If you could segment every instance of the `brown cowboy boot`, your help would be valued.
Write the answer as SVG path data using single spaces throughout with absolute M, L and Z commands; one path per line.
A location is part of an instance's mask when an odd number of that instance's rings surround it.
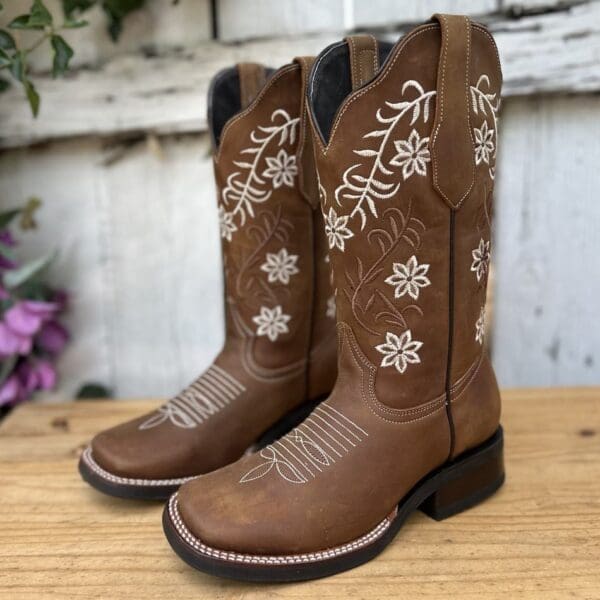
M 226 341 L 214 363 L 187 388 L 154 412 L 98 434 L 82 457 L 79 466 L 83 478 L 96 488 L 111 495 L 133 498 L 166 498 L 185 481 L 233 462 L 251 447 L 262 448 L 300 422 L 331 389 L 336 378 L 335 314 L 327 258 L 327 246 L 318 198 L 314 161 L 307 152 L 304 95 L 305 80 L 312 61 L 301 59 L 274 72 L 254 64 L 241 64 L 216 75 L 209 94 L 209 122 L 214 144 L 215 175 L 219 194 L 219 213 L 225 271 Z
M 411 511 L 418 508 L 440 520 L 476 504 L 493 493 L 503 483 L 502 434 L 499 426 L 500 398 L 494 374 L 483 345 L 485 296 L 489 255 L 490 223 L 501 72 L 495 44 L 487 30 L 464 17 L 438 15 L 387 49 L 368 36 L 356 36 L 328 48 L 318 58 L 310 78 L 308 101 L 338 308 L 338 379 L 331 395 L 298 427 L 260 452 L 183 486 L 165 508 L 163 522 L 170 544 L 183 559 L 200 570 L 233 578 L 275 581 L 309 579 L 343 571 L 372 559 L 391 541 Z M 378 60 L 389 52 L 380 70 Z

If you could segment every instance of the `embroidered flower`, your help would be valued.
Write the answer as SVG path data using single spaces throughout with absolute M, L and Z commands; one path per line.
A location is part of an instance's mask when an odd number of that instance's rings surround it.
M 482 307 L 480 313 L 479 317 L 476 322 L 475 329 L 475 339 L 479 344 L 483 344 L 485 333 L 485 307 Z
M 334 297 L 333 295 L 328 298 L 327 302 L 327 306 L 326 315 L 328 318 L 335 319 L 336 315 L 336 308 L 335 295 Z
M 478 283 L 484 276 L 488 268 L 488 264 L 490 259 L 490 242 L 485 242 L 481 238 L 478 247 L 472 251 L 472 255 L 473 261 L 470 270 L 476 273 Z
M 398 263 L 393 263 L 393 274 L 386 278 L 385 282 L 395 287 L 394 298 L 399 298 L 408 293 L 411 298 L 418 299 L 420 288 L 429 286 L 431 283 L 429 279 L 426 275 L 431 265 L 427 264 L 418 265 L 416 256 L 413 255 L 406 264 Z
M 258 327 L 256 333 L 259 337 L 266 335 L 270 341 L 274 342 L 280 334 L 284 334 L 289 332 L 287 324 L 291 319 L 290 315 L 283 314 L 282 307 L 279 305 L 272 309 L 265 307 L 261 307 L 259 315 L 253 317 L 253 321 Z
M 266 253 L 266 262 L 259 268 L 268 273 L 268 282 L 273 283 L 278 281 L 286 285 L 289 284 L 290 276 L 299 272 L 297 265 L 298 255 L 289 255 L 287 249 L 283 248 L 277 253 Z
M 482 162 L 489 164 L 489 160 L 494 151 L 495 146 L 493 141 L 494 129 L 488 129 L 487 121 L 484 121 L 480 129 L 474 128 L 475 142 L 475 161 L 478 166 Z
M 389 332 L 386 333 L 386 343 L 375 346 L 377 350 L 384 355 L 380 366 L 385 367 L 394 366 L 399 373 L 404 373 L 409 364 L 417 364 L 421 362 L 420 358 L 417 352 L 422 346 L 423 342 L 412 340 L 412 335 L 410 330 L 406 330 L 399 336 Z
M 290 187 L 293 187 L 294 178 L 297 174 L 298 170 L 296 164 L 296 157 L 293 155 L 288 155 L 282 148 L 276 157 L 266 157 L 268 168 L 264 171 L 262 175 L 268 178 L 272 178 L 273 187 L 277 189 L 283 184 Z
M 237 227 L 233 221 L 233 213 L 229 212 L 226 212 L 223 206 L 219 206 L 218 213 L 219 222 L 220 230 L 221 237 L 227 240 L 227 241 L 231 241 L 233 232 L 237 231 Z
M 343 252 L 345 248 L 345 239 L 352 238 L 354 234 L 347 226 L 349 216 L 344 216 L 338 217 L 333 208 L 330 208 L 328 214 L 325 219 L 325 231 L 327 236 L 330 250 L 336 247 Z
M 429 141 L 429 137 L 421 138 L 414 128 L 407 140 L 399 140 L 394 142 L 397 153 L 390 161 L 391 165 L 402 167 L 402 171 L 403 179 L 405 180 L 415 173 L 421 176 L 426 176 L 426 163 L 430 161 L 430 153 L 428 145 Z

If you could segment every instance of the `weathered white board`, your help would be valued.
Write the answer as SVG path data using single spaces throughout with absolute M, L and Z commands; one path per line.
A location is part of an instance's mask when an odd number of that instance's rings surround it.
M 23 257 L 35 257 L 57 247 L 60 256 L 49 272 L 50 280 L 70 291 L 71 303 L 66 322 L 74 337 L 60 360 L 61 392 L 69 398 L 84 381 L 97 380 L 111 387 L 121 396 L 169 395 L 194 377 L 211 359 L 222 339 L 222 298 L 217 217 L 207 136 L 163 139 L 160 159 L 144 142 L 128 150 L 117 163 L 105 167 L 103 161 L 115 153 L 103 149 L 101 141 L 93 139 L 59 142 L 40 148 L 0 154 L 0 197 L 4 206 L 15 205 L 31 195 L 39 195 L 45 202 L 39 214 L 39 230 L 24 235 Z
M 0 147 L 12 147 L 55 138 L 82 135 L 109 135 L 131 131 L 194 132 L 205 130 L 206 93 L 210 78 L 220 69 L 239 61 L 262 61 L 272 65 L 285 64 L 295 56 L 318 53 L 324 46 L 340 38 L 342 34 L 320 34 L 322 35 L 252 42 L 233 46 L 211 42 L 178 53 L 152 58 L 136 54 L 119 56 L 97 71 L 77 71 L 68 82 L 43 78 L 39 81 L 42 103 L 39 120 L 34 124 L 19 89 L 3 94 L 0 106 Z M 493 24 L 504 67 L 504 96 L 539 93 L 600 91 L 600 1 L 573 7 L 570 11 L 533 16 L 515 21 L 501 20 Z M 71 98 L 66 106 L 65 97 Z
M 600 170 L 600 98 L 596 96 L 566 98 L 544 98 L 514 99 L 506 102 L 501 119 L 499 179 L 495 205 L 496 227 L 493 258 L 495 265 L 493 356 L 501 384 L 510 386 L 600 384 L 600 321 L 598 314 L 600 291 Z

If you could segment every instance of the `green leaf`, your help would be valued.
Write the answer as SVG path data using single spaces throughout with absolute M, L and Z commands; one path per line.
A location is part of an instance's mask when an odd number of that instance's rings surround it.
M 0 49 L 8 50 L 11 49 L 16 49 L 15 40 L 11 34 L 4 30 L 0 30 Z
M 43 26 L 30 26 L 29 23 L 30 14 L 26 14 L 17 17 L 8 24 L 8 28 L 13 29 L 43 29 Z
M 4 277 L 5 286 L 9 289 L 15 289 L 27 283 L 30 283 L 41 276 L 55 258 L 56 253 L 51 254 L 31 261 L 17 269 L 5 272 Z
M 129 13 L 142 7 L 145 1 L 146 0 L 103 0 L 102 7 L 109 20 L 108 31 L 113 41 L 116 42 L 121 34 L 122 28 L 122 21 Z
M 79 14 L 88 10 L 96 4 L 97 0 L 62 0 L 63 13 L 67 19 L 71 19 L 74 14 Z
M 0 230 L 5 229 L 14 219 L 17 216 L 22 212 L 22 209 L 10 209 L 0 213 Z
M 89 25 L 89 22 L 85 20 L 75 20 L 67 19 L 63 24 L 62 28 L 71 29 L 80 28 L 85 27 Z
M 10 71 L 13 77 L 17 80 L 23 82 L 25 78 L 25 66 L 26 68 L 25 56 L 22 51 L 18 51 L 13 57 L 11 62 Z
M 10 82 L 7 80 L 3 78 L 0 78 L 0 93 L 4 92 L 10 88 Z
M 11 65 L 12 61 L 12 58 L 2 49 L 0 49 L 0 67 L 5 67 Z
M 28 25 L 32 27 L 43 27 L 51 25 L 53 21 L 52 16 L 44 4 L 42 0 L 34 0 L 33 4 L 30 10 Z
M 37 117 L 39 112 L 40 98 L 32 82 L 28 80 L 23 81 L 23 85 L 33 116 Z
M 76 394 L 75 399 L 102 399 L 111 398 L 112 394 L 111 390 L 99 383 L 91 382 L 82 385 Z
M 58 35 L 51 35 L 51 44 L 54 50 L 53 69 L 53 76 L 56 77 L 64 74 L 68 67 L 68 64 L 74 53 L 72 49 L 64 39 L 64 38 Z

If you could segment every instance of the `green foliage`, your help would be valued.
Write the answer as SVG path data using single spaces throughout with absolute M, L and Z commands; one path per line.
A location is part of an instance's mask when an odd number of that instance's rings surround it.
M 54 51 L 53 68 L 53 76 L 56 77 L 62 75 L 68 69 L 68 64 L 74 53 L 72 49 L 64 39 L 64 38 L 58 35 L 52 35 L 51 40 L 51 44 Z
M 79 400 L 88 399 L 104 399 L 112 397 L 112 391 L 100 383 L 91 382 L 82 385 L 76 394 L 75 398 Z
M 28 13 L 16 17 L 8 24 L 7 29 L 0 29 L 0 71 L 6 70 L 22 87 L 34 118 L 39 114 L 40 98 L 28 74 L 28 56 L 38 47 L 49 44 L 53 59 L 53 76 L 58 77 L 64 75 L 74 54 L 73 50 L 60 33 L 62 31 L 88 26 L 88 21 L 80 18 L 82 14 L 96 6 L 100 6 L 107 16 L 108 23 L 107 30 L 113 41 L 117 40 L 122 30 L 123 19 L 131 12 L 142 7 L 146 0 L 62 0 L 64 19 L 60 25 L 56 24 L 54 18 L 42 0 L 33 0 Z M 30 47 L 24 48 L 19 45 L 9 30 L 26 30 L 39 32 L 40 36 Z M 0 94 L 10 87 L 10 81 L 0 76 Z M 0 2 L 0 11 L 4 8 Z

